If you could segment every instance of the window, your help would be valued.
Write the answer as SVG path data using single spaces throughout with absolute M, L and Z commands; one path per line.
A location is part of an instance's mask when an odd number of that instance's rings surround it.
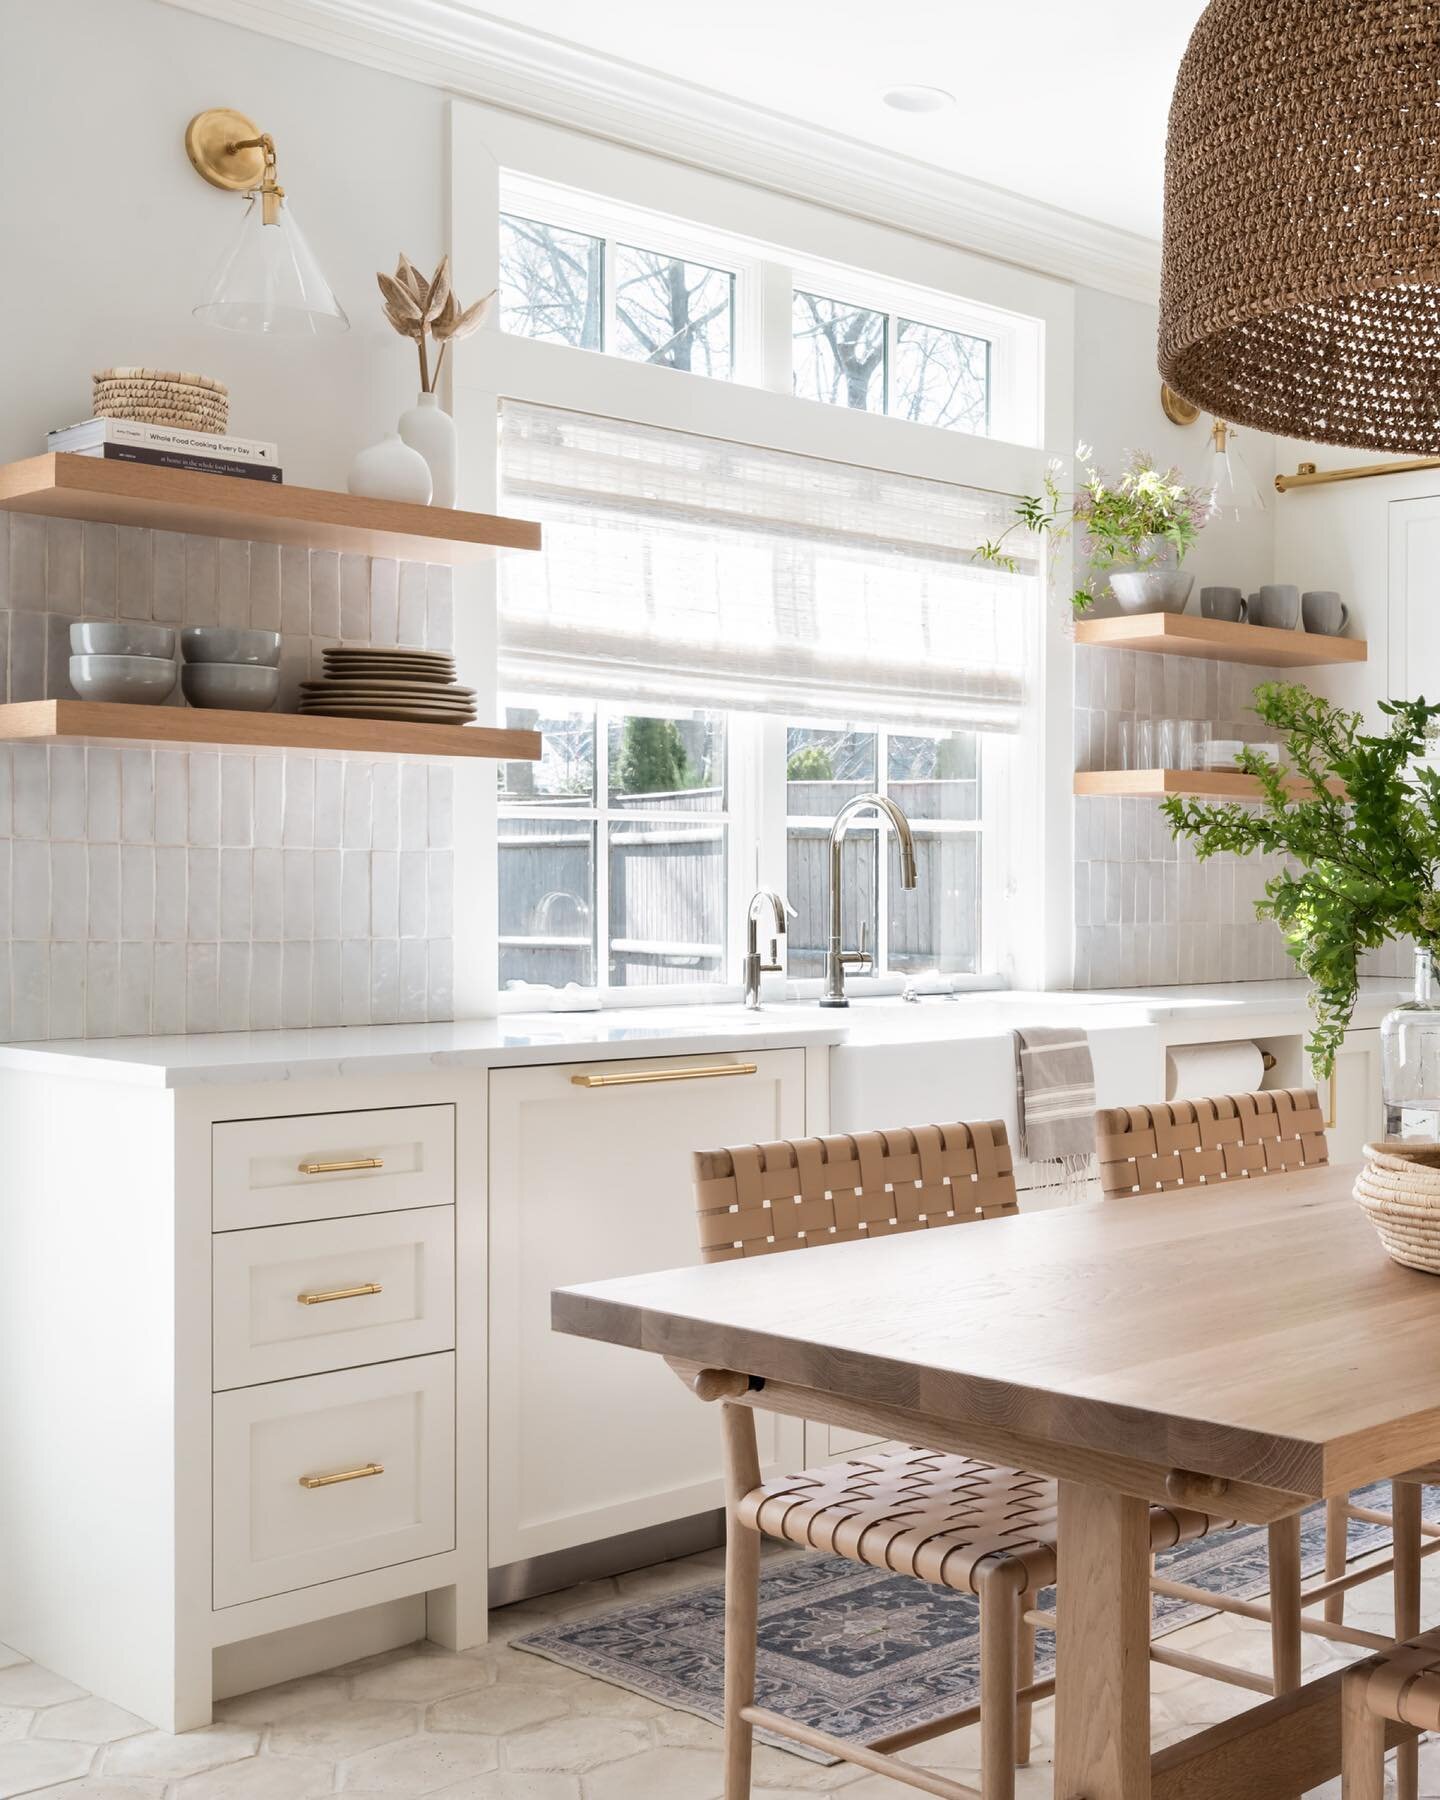
M 500 218 L 500 314 L 502 330 L 520 336 L 587 349 L 608 351 L 621 357 L 728 380 L 733 375 L 736 291 L 735 272 L 682 256 L 507 213 Z
M 500 878 L 503 980 L 609 986 L 734 984 L 748 896 L 761 883 L 786 889 L 796 913 L 787 949 L 793 978 L 818 977 L 826 941 L 827 832 L 842 800 L 877 789 L 900 804 L 914 828 L 921 884 L 903 889 L 896 846 L 864 815 L 851 824 L 842 856 L 842 903 L 849 948 L 864 924 L 880 970 L 981 973 L 1004 930 L 1004 910 L 981 905 L 1005 851 L 982 852 L 986 819 L 997 816 L 1008 741 L 1021 727 L 1038 584 L 1029 565 L 1015 575 L 972 563 L 970 551 L 1009 509 L 1000 495 L 644 426 L 507 401 L 502 408 L 503 508 L 545 522 L 546 556 L 501 563 L 500 656 L 509 723 L 543 731 L 542 762 L 501 768 Z
M 620 356 L 726 379 L 731 376 L 735 277 L 732 273 L 650 251 L 619 245 L 615 259 L 615 335 L 613 347 Z
M 857 947 L 862 926 L 878 972 L 936 971 L 947 974 L 973 974 L 979 970 L 981 914 L 981 830 L 979 742 L 975 733 L 928 734 L 789 726 L 786 736 L 786 893 L 797 914 L 790 927 L 786 967 L 793 978 L 822 975 L 828 940 L 828 837 L 831 821 L 842 803 L 857 795 L 878 790 L 895 801 L 912 825 L 917 863 L 917 887 L 905 889 L 894 836 L 872 811 L 850 821 L 841 850 L 842 916 L 851 948 Z
M 725 720 L 713 714 L 650 715 L 515 699 L 504 706 L 507 724 L 542 732 L 542 762 L 500 765 L 501 830 L 499 835 L 500 981 L 614 987 L 719 981 L 724 978 L 728 830 Z
M 1044 340 L 1040 321 L 947 293 L 905 284 L 863 270 L 793 258 L 777 247 L 509 172 L 501 182 L 500 282 L 502 330 L 514 335 L 758 387 L 930 427 L 1028 444 L 1040 442 L 1040 385 Z
M 990 342 L 985 338 L 854 305 L 797 288 L 793 307 L 794 385 L 797 396 L 866 411 L 883 412 L 919 423 L 986 435 L 990 427 Z
M 523 218 L 504 215 L 500 219 L 501 329 L 512 334 L 589 349 L 601 348 L 604 240 Z
M 982 751 L 977 733 L 905 733 L 872 728 L 779 724 L 774 732 L 747 729 L 748 720 L 716 714 L 649 715 L 515 698 L 503 709 L 506 726 L 542 731 L 542 763 L 502 765 L 499 850 L 502 983 L 612 987 L 733 983 L 736 958 L 729 899 L 731 845 L 757 845 L 771 803 L 785 818 L 783 890 L 794 909 L 785 951 L 787 974 L 798 981 L 822 976 L 828 933 L 828 835 L 834 814 L 846 800 L 878 789 L 897 802 L 913 826 L 919 878 L 915 890 L 903 888 L 897 845 L 872 812 L 850 821 L 841 853 L 841 901 L 848 948 L 868 945 L 879 974 L 976 974 L 982 969 Z M 750 812 L 732 813 L 728 799 L 730 781 L 754 797 Z M 737 891 L 735 932 L 744 929 L 739 909 L 757 880 L 752 875 Z

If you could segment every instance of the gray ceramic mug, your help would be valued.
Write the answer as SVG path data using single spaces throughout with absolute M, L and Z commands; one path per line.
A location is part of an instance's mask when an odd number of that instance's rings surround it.
M 1201 590 L 1201 613 L 1205 618 L 1235 622 L 1243 621 L 1246 616 L 1247 602 L 1239 588 L 1229 587 L 1206 587 Z
M 1258 594 L 1250 599 L 1248 616 L 1251 623 L 1278 629 L 1293 629 L 1297 622 L 1299 611 L 1299 588 L 1292 584 L 1266 584 L 1261 587 Z
M 1308 632 L 1327 635 L 1338 635 L 1344 632 L 1348 621 L 1348 609 L 1342 602 L 1337 592 L 1326 590 L 1305 592 L 1302 597 L 1302 618 L 1304 629 Z

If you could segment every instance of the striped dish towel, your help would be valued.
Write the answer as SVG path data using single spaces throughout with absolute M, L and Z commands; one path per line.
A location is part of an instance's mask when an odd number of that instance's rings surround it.
M 1050 1165 L 1053 1185 L 1081 1188 L 1091 1172 L 1094 1149 L 1095 1088 L 1093 1062 L 1086 1032 L 1072 1028 L 1028 1028 L 1015 1031 L 1020 1153 L 1029 1162 Z

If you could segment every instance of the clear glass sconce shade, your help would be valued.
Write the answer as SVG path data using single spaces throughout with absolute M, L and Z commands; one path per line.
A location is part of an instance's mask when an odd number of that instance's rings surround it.
M 259 193 L 251 193 L 239 229 L 219 261 L 194 308 L 195 316 L 208 324 L 229 330 L 272 335 L 325 335 L 349 330 L 349 321 L 322 272 L 286 200 L 280 198 L 274 223 L 265 224 Z
M 1216 449 L 1212 455 L 1208 478 L 1213 491 L 1210 512 L 1212 519 L 1240 520 L 1244 515 L 1265 511 L 1264 500 L 1234 440 L 1234 433 L 1229 433 L 1223 448 Z

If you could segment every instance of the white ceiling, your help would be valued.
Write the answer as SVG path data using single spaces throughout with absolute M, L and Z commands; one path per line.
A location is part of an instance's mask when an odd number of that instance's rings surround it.
M 1203 0 L 938 0 L 724 0 L 718 5 L 687 7 L 664 0 L 493 0 L 476 7 L 464 0 L 457 10 L 499 19 L 820 127 L 1147 237 L 1159 236 L 1165 121 L 1176 69 Z M 956 107 L 935 115 L 902 114 L 880 103 L 886 87 L 915 83 L 944 87 L 956 96 Z

